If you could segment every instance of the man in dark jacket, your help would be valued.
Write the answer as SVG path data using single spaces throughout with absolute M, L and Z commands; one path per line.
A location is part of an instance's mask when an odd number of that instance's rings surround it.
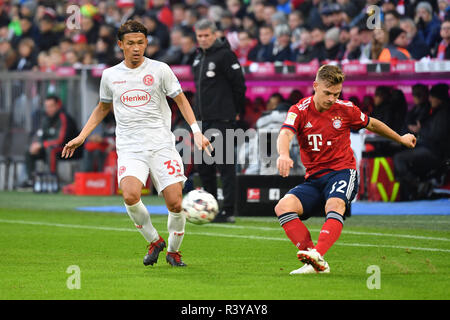
M 438 168 L 444 160 L 450 156 L 450 143 L 447 137 L 450 135 L 450 108 L 449 104 L 450 98 L 448 92 L 449 88 L 447 84 L 437 84 L 430 89 L 429 97 L 431 108 L 428 115 L 421 121 L 418 134 L 417 145 L 414 150 L 407 150 L 397 153 L 394 157 L 394 165 L 396 178 L 400 181 L 401 186 L 400 188 L 402 200 L 413 200 L 419 198 L 424 195 L 418 194 L 420 182 L 424 179 L 427 173 L 434 169 Z
M 219 222 L 234 222 L 235 176 L 236 170 L 234 156 L 232 157 L 233 161 L 229 161 L 230 155 L 227 160 L 227 152 L 234 152 L 234 148 L 226 145 L 226 129 L 235 129 L 235 121 L 238 115 L 244 113 L 246 87 L 242 69 L 236 56 L 225 39 L 218 39 L 215 34 L 216 26 L 213 22 L 206 20 L 200 20 L 195 26 L 196 37 L 199 45 L 198 53 L 193 63 L 193 72 L 196 89 L 194 111 L 197 118 L 202 121 L 202 131 L 205 132 L 210 129 L 215 132 L 210 136 L 215 136 L 215 140 L 220 141 L 216 136 L 221 135 L 223 142 L 220 146 L 215 145 L 215 152 L 212 161 L 206 161 L 207 156 L 202 159 L 202 163 L 197 167 L 204 189 L 217 198 L 216 169 L 221 173 L 224 200 L 222 209 L 214 221 Z
M 50 95 L 45 100 L 45 112 L 41 121 L 40 127 L 37 131 L 28 151 L 25 156 L 26 160 L 26 168 L 28 179 L 23 186 L 31 186 L 31 180 L 35 170 L 36 161 L 40 159 L 44 160 L 48 165 L 51 173 L 56 173 L 56 161 L 61 159 L 61 152 L 66 142 L 67 142 L 76 136 L 78 132 L 75 122 L 62 108 L 62 103 L 58 96 Z M 82 148 L 77 153 L 74 158 L 80 158 L 82 154 Z

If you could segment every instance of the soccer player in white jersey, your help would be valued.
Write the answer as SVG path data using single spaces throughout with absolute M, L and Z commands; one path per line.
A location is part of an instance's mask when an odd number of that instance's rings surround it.
M 168 210 L 168 230 L 169 234 L 166 261 L 173 266 L 185 266 L 180 254 L 179 249 L 184 236 L 185 218 L 181 211 L 182 190 L 185 179 L 182 160 L 175 148 L 175 140 L 171 130 L 171 112 L 165 96 L 171 97 L 177 104 L 184 118 L 190 125 L 193 132 L 195 145 L 209 153 L 213 150 L 209 140 L 202 135 L 191 107 L 182 90 L 178 80 L 167 64 L 143 57 L 148 42 L 146 28 L 138 22 L 129 20 L 118 29 L 118 45 L 124 53 L 124 61 L 103 71 L 100 87 L 100 101 L 96 107 L 79 135 L 65 145 L 61 156 L 67 158 L 72 156 L 76 148 L 80 146 L 95 128 L 113 108 L 116 121 L 116 143 L 118 158 L 118 182 L 123 194 L 124 203 L 129 216 L 145 239 L 149 242 L 149 249 L 144 259 L 144 265 L 152 265 L 157 262 L 159 254 L 166 247 L 166 243 L 152 224 L 149 213 L 141 200 L 141 191 L 150 173 L 154 185 L 159 194 L 163 196 Z

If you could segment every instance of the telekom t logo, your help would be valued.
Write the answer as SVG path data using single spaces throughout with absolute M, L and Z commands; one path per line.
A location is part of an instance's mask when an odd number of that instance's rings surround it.
M 320 151 L 319 146 L 322 146 L 322 135 L 320 134 L 309 134 L 308 137 L 309 145 L 313 146 L 312 151 Z

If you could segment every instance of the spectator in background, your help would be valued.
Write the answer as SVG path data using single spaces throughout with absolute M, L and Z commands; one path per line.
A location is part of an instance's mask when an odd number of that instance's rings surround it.
M 171 9 L 167 4 L 167 0 L 153 0 L 151 1 L 150 2 L 150 9 L 155 13 L 158 20 L 165 25 L 170 29 L 173 26 L 174 22 L 173 13 Z
M 358 60 L 361 55 L 361 39 L 359 35 L 359 31 L 358 27 L 352 27 L 349 31 L 349 40 L 346 42 L 342 42 L 340 51 L 337 58 L 340 60 Z
M 192 65 L 195 59 L 195 57 L 197 53 L 197 49 L 195 37 L 195 34 L 194 34 L 190 32 L 185 34 L 184 34 L 181 39 L 181 51 L 182 55 L 180 59 L 180 64 L 183 65 Z
M 420 132 L 421 123 L 429 113 L 430 109 L 429 96 L 429 91 L 428 86 L 421 84 L 416 84 L 412 86 L 413 108 L 407 113 L 405 123 L 405 131 L 416 135 Z
M 400 134 L 402 133 L 404 127 L 404 123 L 406 116 L 408 108 L 407 102 L 402 90 L 396 89 L 395 88 L 392 90 L 391 101 L 391 105 L 393 116 L 393 122 L 391 128 L 395 131 Z
M 390 10 L 384 13 L 384 26 L 386 29 L 388 31 L 394 27 L 400 27 L 400 14 L 395 10 Z
M 387 32 L 384 28 L 376 28 L 378 29 L 374 29 L 373 34 L 372 32 L 373 38 L 371 44 L 371 49 L 370 47 L 371 52 L 370 59 L 373 60 L 378 60 L 382 51 L 384 50 L 388 42 L 389 38 L 389 36 Z
M 361 47 L 360 45 L 361 55 L 359 59 L 361 61 L 371 60 L 371 43 L 373 38 L 373 34 L 374 30 L 368 28 L 365 22 L 358 26 L 359 30 L 359 34 L 361 41 Z
M 15 51 L 12 47 L 11 44 L 6 37 L 2 37 L 0 34 L 0 71 L 4 71 L 13 70 L 15 67 L 17 63 L 17 55 Z
M 25 156 L 25 160 L 27 179 L 21 187 L 31 187 L 34 173 L 35 175 L 36 161 L 40 159 L 44 160 L 49 167 L 50 173 L 56 173 L 56 161 L 61 158 L 61 153 L 63 148 L 66 143 L 76 136 L 78 131 L 75 123 L 71 116 L 63 110 L 60 98 L 54 95 L 46 96 L 44 104 L 44 114 L 39 127 Z M 75 159 L 81 157 L 83 149 L 76 150 Z
M 450 4 L 448 0 L 438 0 L 438 16 L 440 21 L 443 22 L 448 19 L 450 18 Z
M 147 58 L 160 61 L 164 57 L 165 53 L 165 52 L 161 47 L 159 39 L 157 37 L 149 36 L 148 37 L 148 44 L 145 50 L 145 54 L 144 54 Z
M 291 32 L 294 32 L 295 29 L 300 29 L 305 27 L 306 26 L 305 24 L 304 17 L 302 12 L 298 10 L 293 10 L 288 16 L 288 24 L 291 30 Z
M 312 52 L 312 56 L 320 61 L 326 60 L 327 54 L 324 39 L 325 35 L 325 31 L 319 27 L 315 27 L 311 32 L 311 40 Z
M 276 26 L 274 30 L 275 32 L 275 41 L 273 47 L 272 55 L 270 59 L 271 62 L 282 62 L 291 60 L 292 56 L 290 44 L 290 30 L 288 24 L 282 24 Z
M 442 39 L 437 48 L 436 53 L 436 58 L 439 60 L 450 60 L 450 19 L 445 21 L 441 24 L 440 35 Z
M 325 59 L 330 60 L 336 60 L 340 49 L 341 45 L 339 41 L 339 35 L 340 31 L 338 27 L 333 27 L 326 31 L 324 38 L 324 42 L 326 54 L 325 55 Z
M 431 4 L 427 2 L 423 1 L 417 5 L 416 10 L 415 22 L 417 26 L 419 31 L 422 35 L 429 48 L 434 48 L 439 41 L 440 23 L 439 19 L 433 12 Z
M 161 59 L 161 61 L 166 63 L 170 65 L 179 65 L 181 60 L 182 53 L 181 48 L 181 40 L 184 34 L 183 29 L 181 26 L 177 25 L 172 28 L 172 29 L 170 33 L 170 45 L 165 54 Z
M 37 64 L 37 58 L 35 49 L 35 45 L 34 41 L 30 38 L 23 38 L 19 43 L 17 53 L 18 51 L 18 57 L 17 64 L 15 68 L 16 71 L 21 71 L 32 70 Z
M 37 27 L 33 22 L 33 18 L 29 16 L 25 16 L 23 15 L 21 16 L 20 17 L 20 24 L 21 34 L 19 35 L 14 35 L 11 41 L 13 47 L 17 48 L 18 45 L 21 40 L 25 38 L 30 38 L 35 42 L 38 37 L 39 31 Z
M 274 33 L 273 32 L 273 28 L 269 25 L 264 25 L 259 28 L 259 44 L 254 47 L 249 53 L 248 60 L 255 62 L 267 62 L 271 61 L 272 52 L 274 47 L 272 41 Z
M 292 60 L 299 63 L 307 63 L 311 61 L 316 58 L 313 54 L 313 50 L 311 44 L 312 39 L 311 38 L 311 34 L 308 29 L 304 29 L 299 30 L 299 29 L 295 30 L 293 35 L 297 41 L 294 42 L 295 46 L 292 52 L 293 56 Z
M 61 34 L 54 30 L 56 19 L 55 21 L 55 17 L 50 14 L 46 13 L 39 21 L 39 33 L 37 39 L 37 45 L 41 51 L 49 50 L 52 46 L 57 46 L 61 37 Z
M 422 58 L 430 55 L 430 50 L 425 42 L 422 35 L 417 32 L 417 28 L 414 22 L 411 18 L 402 18 L 400 21 L 400 28 L 406 31 L 406 36 L 408 43 L 406 48 L 411 55 L 414 60 L 419 60 Z
M 381 121 L 390 127 L 394 124 L 394 118 L 393 109 L 391 104 L 392 88 L 388 86 L 377 86 L 375 90 L 374 99 L 374 107 L 370 116 L 377 119 Z
M 98 39 L 99 35 L 99 23 L 90 16 L 81 14 L 81 22 L 80 24 L 82 33 L 86 36 L 87 42 L 90 45 L 95 45 Z
M 449 88 L 447 84 L 437 84 L 432 87 L 429 94 L 429 99 L 431 108 L 430 111 L 421 123 L 421 127 L 418 136 L 416 149 L 412 150 L 405 150 L 394 155 L 394 166 L 396 179 L 400 182 L 400 190 L 402 200 L 414 200 L 423 198 L 427 196 L 425 189 L 425 194 L 421 194 L 419 188 L 420 184 L 424 179 L 427 173 L 441 165 L 442 161 L 450 156 L 450 140 L 442 137 L 449 137 L 450 133 L 450 128 L 449 124 L 450 118 L 450 108 L 449 104 L 450 98 L 448 92 Z
M 389 32 L 389 41 L 387 46 L 383 49 L 378 58 L 379 61 L 385 62 L 389 62 L 393 59 L 402 60 L 407 60 L 411 59 L 411 55 L 406 48 L 408 43 L 406 36 L 406 32 L 402 29 L 397 27 L 392 27 Z
M 252 38 L 256 39 L 258 38 L 259 30 L 254 17 L 252 14 L 247 14 L 243 16 L 242 23 L 242 29 L 248 31 Z
M 239 42 L 239 44 L 236 50 L 234 50 L 239 62 L 242 66 L 247 64 L 248 62 L 248 57 L 249 53 L 255 46 L 257 41 L 251 37 L 250 33 L 246 30 L 240 30 L 238 34 Z
M 169 46 L 170 42 L 170 35 L 169 30 L 166 25 L 165 25 L 158 20 L 154 12 L 148 11 L 143 17 L 142 22 L 148 31 L 148 35 L 159 40 L 159 45 L 162 50 L 166 50 Z

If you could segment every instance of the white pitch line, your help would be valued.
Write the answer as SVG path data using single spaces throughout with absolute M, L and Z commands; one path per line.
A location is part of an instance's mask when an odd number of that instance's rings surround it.
M 134 229 L 128 228 L 106 227 L 97 226 L 81 225 L 50 223 L 35 221 L 13 220 L 0 219 L 0 223 L 24 224 L 31 225 L 37 225 L 55 227 L 86 229 L 99 230 L 110 231 L 133 232 L 137 231 Z M 219 237 L 238 238 L 259 240 L 282 241 L 289 241 L 286 238 L 270 237 L 247 235 L 223 234 L 219 233 L 203 232 L 190 232 L 187 234 L 205 236 Z M 446 252 L 450 252 L 450 249 L 429 248 L 417 247 L 398 246 L 386 245 L 363 244 L 357 243 L 349 243 L 337 242 L 336 245 L 350 246 L 361 247 L 370 247 L 387 248 L 416 250 L 425 251 Z
M 429 237 L 412 235 L 398 234 L 381 233 L 365 232 L 350 231 L 343 230 L 341 234 L 365 235 L 374 236 L 380 236 L 393 237 L 413 239 L 423 240 L 444 241 L 450 241 L 450 238 Z M 276 231 L 280 230 L 280 227 L 268 227 L 246 226 L 242 226 L 214 224 L 210 224 L 208 227 L 231 228 L 229 229 L 252 229 L 266 231 Z M 315 232 L 320 232 L 320 229 L 310 229 L 310 231 Z

